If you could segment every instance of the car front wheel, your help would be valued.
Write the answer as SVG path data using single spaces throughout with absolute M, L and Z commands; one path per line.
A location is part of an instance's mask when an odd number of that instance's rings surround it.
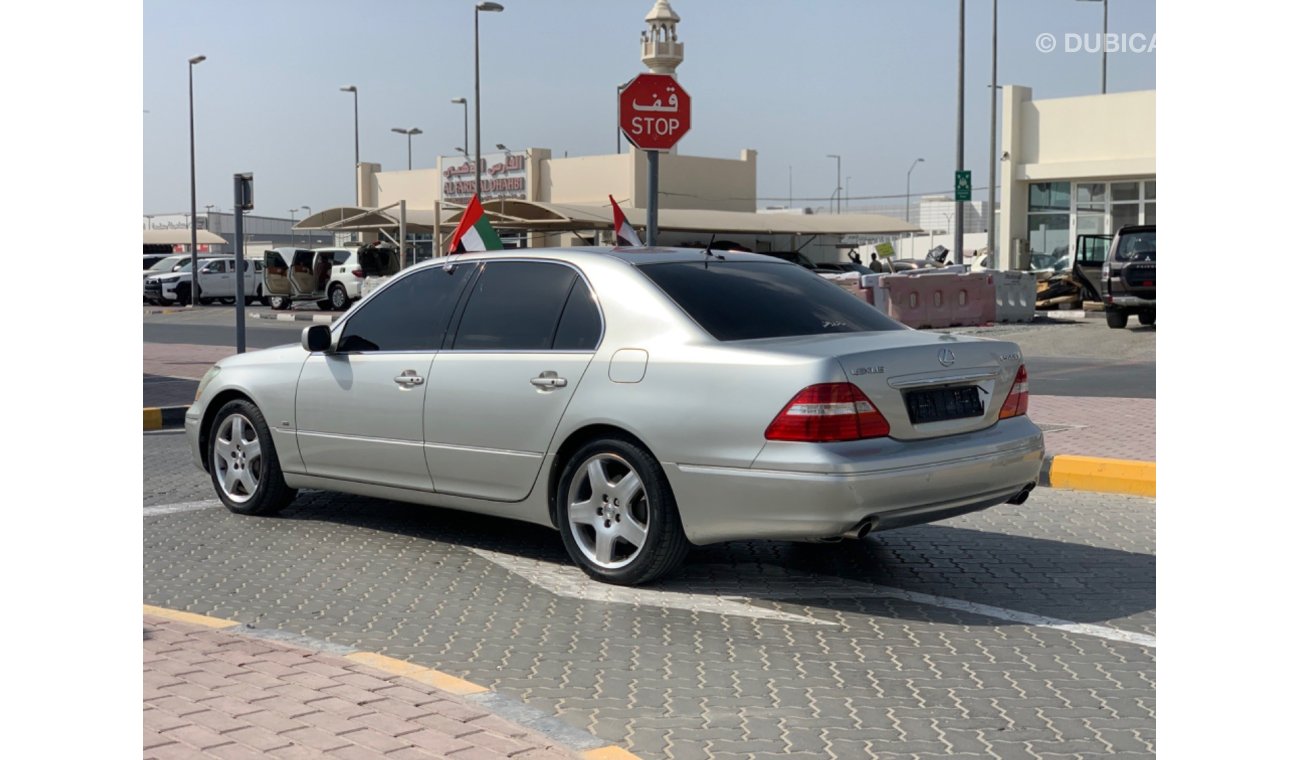
M 1128 315 L 1126 312 L 1117 310 L 1108 310 L 1106 313 L 1106 319 L 1108 327 L 1114 329 L 1121 329 L 1127 327 Z
M 562 539 L 571 558 L 592 578 L 619 585 L 635 585 L 650 582 L 675 569 L 683 560 L 689 548 L 667 477 L 652 455 L 636 442 L 619 438 L 608 438 L 587 443 L 570 458 L 556 486 Z
M 334 283 L 329 290 L 329 304 L 331 308 L 336 311 L 343 311 L 348 307 L 349 301 L 348 295 L 343 285 L 339 283 Z
M 290 306 L 291 302 L 288 297 L 280 296 L 271 296 L 269 299 L 269 303 L 271 308 L 278 311 L 287 310 Z
M 263 515 L 275 513 L 291 502 L 296 496 L 296 490 L 288 487 L 283 478 L 275 448 L 263 415 L 257 407 L 248 401 L 236 400 L 223 405 L 213 422 L 209 438 L 209 472 L 220 500 L 233 512 L 249 515 Z

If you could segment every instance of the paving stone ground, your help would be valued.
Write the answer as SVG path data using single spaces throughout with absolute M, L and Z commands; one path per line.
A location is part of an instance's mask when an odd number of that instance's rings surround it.
M 774 542 L 737 542 L 693 549 L 683 570 L 657 587 L 686 602 L 669 607 L 646 598 L 628 603 L 592 600 L 554 591 L 490 558 L 503 555 L 564 572 L 570 565 L 555 531 L 451 511 L 310 491 L 277 518 L 243 518 L 216 507 L 161 513 L 158 506 L 211 500 L 211 484 L 190 463 L 181 434 L 145 434 L 144 602 L 224 618 L 403 659 L 477 682 L 647 758 L 1074 757 L 1150 757 L 1155 743 L 1154 647 L 898 598 L 900 590 L 1151 636 L 1155 634 L 1155 510 L 1153 500 L 1039 488 L 1024 506 L 1006 505 L 934 525 L 884 532 L 861 542 L 821 545 Z M 749 615 L 712 613 L 723 602 L 746 606 Z

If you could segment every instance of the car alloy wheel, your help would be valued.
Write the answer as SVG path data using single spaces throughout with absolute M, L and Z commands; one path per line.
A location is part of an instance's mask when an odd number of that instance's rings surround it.
M 625 567 L 637 558 L 646 545 L 650 527 L 650 513 L 646 490 L 638 473 L 625 459 L 612 453 L 603 453 L 589 458 L 580 466 L 567 495 L 569 529 L 575 542 L 587 559 L 601 569 L 614 570 Z
M 218 428 L 213 444 L 213 458 L 212 465 L 215 470 L 215 478 L 224 496 L 233 502 L 241 504 L 247 502 L 255 496 L 260 482 L 263 462 L 260 441 L 252 421 L 237 412 L 226 417 Z
M 333 310 L 340 311 L 346 309 L 348 302 L 348 297 L 343 285 L 335 284 L 330 290 L 329 294 L 330 300 L 330 305 Z

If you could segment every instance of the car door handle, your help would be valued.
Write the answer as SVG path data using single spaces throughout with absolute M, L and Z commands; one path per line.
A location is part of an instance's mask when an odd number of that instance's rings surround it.
M 413 387 L 423 384 L 424 378 L 417 375 L 415 370 L 406 370 L 394 378 L 394 382 L 405 387 Z
M 567 378 L 558 377 L 556 371 L 544 371 L 537 377 L 530 379 L 530 383 L 535 386 L 544 390 L 557 388 L 567 386 Z

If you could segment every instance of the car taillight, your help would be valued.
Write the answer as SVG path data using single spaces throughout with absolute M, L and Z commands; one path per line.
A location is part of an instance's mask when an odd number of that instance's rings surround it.
M 1027 372 L 1024 365 L 1021 365 L 1018 370 L 1011 390 L 999 413 L 999 419 L 1003 419 L 1027 414 L 1029 391 Z
M 889 436 L 889 424 L 861 390 L 851 383 L 829 383 L 809 386 L 798 393 L 777 416 L 767 428 L 765 435 L 768 440 L 815 442 L 845 441 Z
M 365 274 L 364 270 L 360 268 L 352 270 L 352 275 L 358 278 L 364 278 Z

